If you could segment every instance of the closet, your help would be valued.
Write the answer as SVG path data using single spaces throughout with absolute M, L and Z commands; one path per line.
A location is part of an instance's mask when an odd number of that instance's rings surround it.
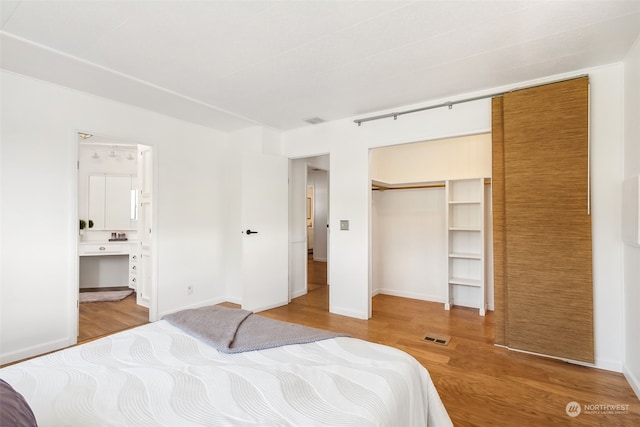
M 512 92 L 492 100 L 493 206 L 496 330 L 495 343 L 513 348 L 578 361 L 594 363 L 593 324 L 593 304 L 588 131 L 589 107 L 588 76 Z
M 379 148 L 371 150 L 372 206 L 372 296 L 379 293 L 443 303 L 444 309 L 459 306 L 475 308 L 481 316 L 488 309 L 493 309 L 492 266 L 491 251 L 486 249 L 486 242 L 490 237 L 491 222 L 490 206 L 482 201 L 491 199 L 491 135 L 486 133 Z

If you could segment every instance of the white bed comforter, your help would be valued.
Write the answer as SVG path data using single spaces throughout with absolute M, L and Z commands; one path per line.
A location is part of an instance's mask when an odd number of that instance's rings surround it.
M 24 396 L 32 408 L 40 426 L 169 426 L 173 427 L 206 426 L 452 426 L 451 422 L 427 371 L 411 356 L 397 349 L 351 338 L 340 337 L 316 342 L 234 354 L 222 354 L 163 320 L 82 345 L 0 369 L 0 376 Z

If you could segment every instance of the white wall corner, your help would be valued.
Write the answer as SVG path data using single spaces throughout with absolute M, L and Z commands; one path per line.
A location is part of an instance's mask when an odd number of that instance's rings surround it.
M 266 127 L 262 129 L 262 143 L 263 153 L 268 154 L 278 155 L 282 155 L 283 151 L 283 141 L 282 132 L 271 128 Z
M 306 289 L 300 289 L 292 292 L 290 296 L 290 299 L 294 299 L 301 296 L 305 295 L 308 293 Z
M 638 240 L 637 211 L 640 207 L 636 206 L 626 205 L 622 213 L 629 216 L 623 218 L 623 237 L 629 244 L 623 244 L 624 263 L 623 267 L 624 281 L 624 303 L 623 307 L 624 331 L 624 360 L 622 372 L 634 391 L 640 400 L 640 339 L 638 335 L 638 329 L 640 325 L 640 316 L 637 305 L 640 300 L 640 249 L 632 244 Z M 640 35 L 635 41 L 624 59 L 624 147 L 623 155 L 624 169 L 624 177 L 637 177 L 640 173 L 640 123 L 637 119 L 640 113 Z M 628 199 L 629 195 L 625 194 L 623 202 L 630 203 Z M 633 184 L 638 185 L 637 181 Z M 634 239 L 634 230 L 636 234 Z
M 241 305 L 242 301 L 241 298 L 237 297 L 227 297 L 224 302 L 226 302 L 234 304 Z
M 596 367 L 596 368 L 614 372 L 619 372 L 617 373 L 623 372 L 623 364 L 619 360 L 609 359 L 605 359 L 596 357 L 593 365 L 590 364 L 586 366 Z
M 625 377 L 638 398 L 639 400 L 640 398 L 640 379 L 635 376 L 627 367 L 626 365 L 623 365 L 622 371 Z

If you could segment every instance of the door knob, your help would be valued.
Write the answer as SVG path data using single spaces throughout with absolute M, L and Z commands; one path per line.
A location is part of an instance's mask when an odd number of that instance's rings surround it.
M 254 234 L 258 234 L 258 232 L 257 231 L 253 231 L 249 229 L 247 229 L 246 232 L 247 235 Z

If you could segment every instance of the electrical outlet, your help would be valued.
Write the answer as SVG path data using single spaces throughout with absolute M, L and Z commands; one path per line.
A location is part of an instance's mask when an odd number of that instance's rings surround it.
M 193 294 L 193 287 L 192 285 L 188 285 L 187 288 L 187 294 L 189 295 Z

